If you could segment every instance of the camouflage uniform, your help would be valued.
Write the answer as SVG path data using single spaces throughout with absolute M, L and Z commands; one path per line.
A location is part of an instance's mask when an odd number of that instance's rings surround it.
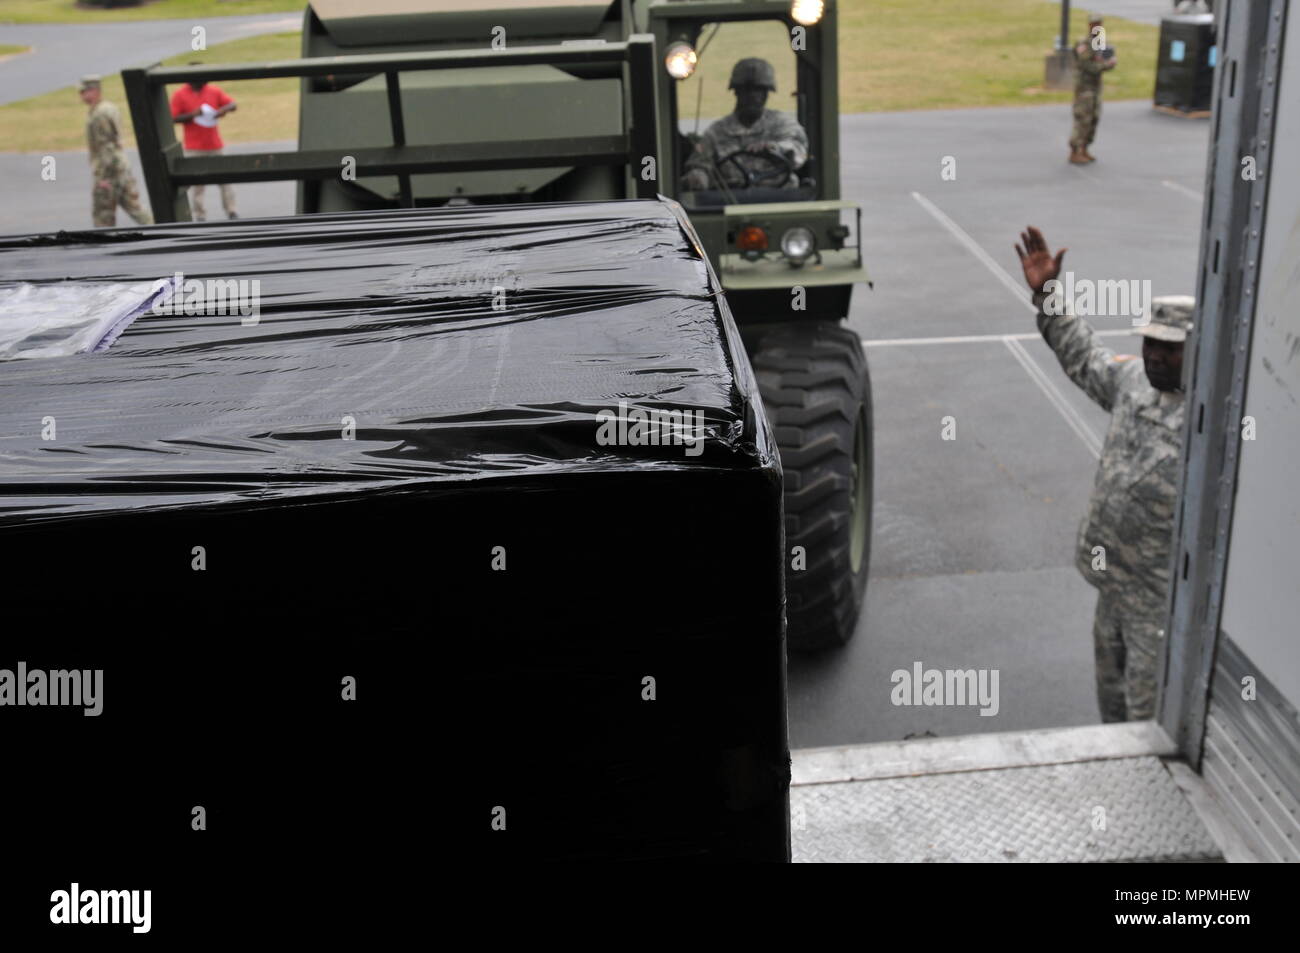
M 116 225 L 116 208 L 119 204 L 138 224 L 153 224 L 152 216 L 141 207 L 134 178 L 121 147 L 120 136 L 120 113 L 116 106 L 102 99 L 90 109 L 87 121 L 87 139 L 93 179 L 92 194 L 93 221 L 96 227 L 112 226 Z
M 765 108 L 759 118 L 752 126 L 743 126 L 734 113 L 711 124 L 686 164 L 687 173 L 698 170 L 709 177 L 710 184 L 716 185 L 719 171 L 724 183 L 731 188 L 744 187 L 745 181 L 736 164 L 742 165 L 754 178 L 769 187 L 797 188 L 798 180 L 793 171 L 783 183 L 772 185 L 780 165 L 762 155 L 745 152 L 748 146 L 757 143 L 765 143 L 788 159 L 793 170 L 803 166 L 808 157 L 808 140 L 805 132 L 793 116 Z M 741 152 L 735 161 L 719 164 L 715 171 L 714 162 L 736 152 Z
M 1089 39 L 1085 39 L 1074 47 L 1075 61 L 1075 85 L 1073 109 L 1073 127 L 1070 144 L 1073 149 L 1082 149 L 1092 143 L 1100 117 L 1102 86 L 1102 73 L 1108 68 L 1101 51 L 1093 50 Z
M 1094 627 L 1098 696 L 1103 721 L 1143 720 L 1154 716 L 1157 661 L 1163 638 L 1184 419 L 1184 397 L 1182 391 L 1162 392 L 1149 384 L 1141 358 L 1116 354 L 1104 347 L 1086 322 L 1070 313 L 1050 317 L 1043 312 L 1044 294 L 1034 297 L 1039 306 L 1038 327 L 1068 376 L 1111 416 L 1087 515 L 1077 535 L 1076 567 L 1099 592 Z M 1092 550 L 1100 545 L 1105 568 Z
M 745 173 L 749 174 L 751 185 L 778 188 L 798 188 L 796 170 L 807 162 L 809 149 L 807 135 L 795 118 L 779 112 L 762 108 L 753 124 L 747 125 L 741 121 L 743 91 L 764 90 L 763 98 L 776 91 L 776 73 L 771 63 L 759 57 L 748 57 L 737 62 L 732 71 L 728 88 L 737 92 L 737 110 L 730 115 L 711 124 L 687 162 L 684 188 L 726 187 L 746 187 Z M 777 183 L 772 181 L 780 172 L 781 164 L 761 153 L 748 153 L 748 147 L 760 144 L 785 157 L 790 165 L 790 173 Z M 723 163 L 719 161 L 734 154 L 736 158 Z M 746 108 L 757 107 L 761 103 L 752 101 Z

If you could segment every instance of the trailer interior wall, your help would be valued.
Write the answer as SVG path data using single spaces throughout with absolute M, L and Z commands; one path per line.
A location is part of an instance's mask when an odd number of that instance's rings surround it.
M 1300 511 L 1294 477 L 1300 466 L 1300 186 L 1292 172 L 1300 166 L 1300 14 L 1288 0 L 1233 0 L 1220 8 L 1218 69 L 1201 254 L 1201 283 L 1191 379 L 1183 502 L 1179 520 L 1170 646 L 1160 718 L 1260 859 L 1300 861 L 1300 584 Z

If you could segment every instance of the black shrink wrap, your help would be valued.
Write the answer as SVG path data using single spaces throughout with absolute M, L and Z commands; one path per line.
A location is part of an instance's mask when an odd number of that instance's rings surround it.
M 675 203 L 644 201 L 343 214 L 0 239 L 0 275 L 5 283 L 181 281 L 174 313 L 144 313 L 104 352 L 0 362 L 0 553 L 6 591 L 0 670 L 102 670 L 102 714 L 34 705 L 0 707 L 4 757 L 23 779 L 5 786 L 11 829 L 80 861 L 173 870 L 254 854 L 290 866 L 315 853 L 380 851 L 475 862 L 499 858 L 787 860 L 789 844 L 780 467 L 749 365 L 716 280 Z M 235 280 L 257 293 L 255 314 L 185 313 L 185 283 Z M 628 439 L 640 412 L 682 425 L 655 444 Z M 192 831 L 193 807 L 202 805 L 208 829 Z

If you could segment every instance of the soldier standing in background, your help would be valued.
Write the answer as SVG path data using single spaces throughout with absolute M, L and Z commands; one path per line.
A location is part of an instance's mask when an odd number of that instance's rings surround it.
M 1144 337 L 1142 360 L 1104 348 L 1088 324 L 1073 313 L 1069 302 L 1052 301 L 1044 286 L 1059 275 L 1065 249 L 1053 257 L 1042 234 L 1030 225 L 1016 249 L 1038 310 L 1037 326 L 1068 376 L 1111 416 L 1087 515 L 1078 537 L 1075 566 L 1099 592 L 1094 624 L 1094 644 L 1099 705 L 1103 722 L 1154 718 L 1157 662 L 1164 635 L 1178 476 L 1181 467 L 1184 409 L 1182 382 L 1183 346 L 1191 326 L 1194 299 L 1183 295 L 1154 298 L 1149 323 L 1134 329 Z
M 1094 13 L 1089 20 L 1089 36 L 1075 46 L 1075 88 L 1073 110 L 1073 127 L 1070 143 L 1071 150 L 1069 160 L 1072 164 L 1084 164 L 1096 161 L 1087 148 L 1094 139 L 1101 109 L 1102 73 L 1113 69 L 1117 63 L 1113 49 L 1105 46 L 1102 16 Z
M 746 58 L 735 63 L 728 88 L 735 91 L 736 107 L 732 114 L 711 124 L 687 161 L 683 187 L 695 190 L 720 187 L 719 182 L 730 188 L 763 186 L 778 188 L 798 188 L 796 172 L 808 159 L 808 141 L 806 133 L 794 117 L 764 107 L 768 96 L 776 90 L 775 71 L 769 62 L 760 58 Z
M 92 199 L 93 224 L 97 227 L 111 227 L 116 225 L 116 209 L 119 204 L 137 224 L 153 224 L 152 216 L 141 207 L 135 181 L 122 149 L 120 131 L 120 112 L 115 105 L 102 99 L 101 77 L 87 76 L 81 80 L 79 88 L 81 100 L 90 107 L 87 120 L 87 140 L 93 180 Z

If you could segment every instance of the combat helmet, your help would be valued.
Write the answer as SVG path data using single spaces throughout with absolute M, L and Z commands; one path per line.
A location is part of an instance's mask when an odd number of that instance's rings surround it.
M 739 60 L 735 65 L 731 74 L 728 89 L 734 89 L 739 86 L 748 85 L 763 87 L 772 92 L 776 92 L 776 82 L 775 71 L 771 63 L 761 58 L 752 57 Z

